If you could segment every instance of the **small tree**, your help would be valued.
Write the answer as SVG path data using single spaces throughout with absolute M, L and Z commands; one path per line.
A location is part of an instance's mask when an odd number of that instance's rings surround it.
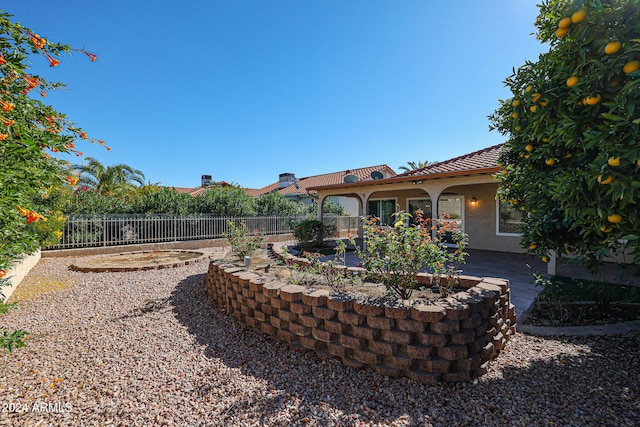
M 597 271 L 604 257 L 630 251 L 635 261 L 640 261 L 640 211 L 637 206 L 640 195 L 640 3 L 636 0 L 599 0 L 583 1 L 550 0 L 542 2 L 536 23 L 538 39 L 550 45 L 549 51 L 541 55 L 537 62 L 527 62 L 504 81 L 514 96 L 501 102 L 500 108 L 490 117 L 492 127 L 509 137 L 499 158 L 504 170 L 498 176 L 502 182 L 498 197 L 524 212 L 522 223 L 522 245 L 547 260 L 548 252 L 569 253 L 579 258 L 593 271 Z
M 287 216 L 300 215 L 302 211 L 301 207 L 299 203 L 288 199 L 283 195 L 277 191 L 274 191 L 260 196 L 254 200 L 254 204 L 257 215 L 278 215 Z
M 260 246 L 264 238 L 264 232 L 256 232 L 255 235 L 252 235 L 245 222 L 241 222 L 238 227 L 232 220 L 227 222 L 229 230 L 226 235 L 227 238 L 230 243 L 233 253 L 242 260 L 246 256 L 251 256 Z

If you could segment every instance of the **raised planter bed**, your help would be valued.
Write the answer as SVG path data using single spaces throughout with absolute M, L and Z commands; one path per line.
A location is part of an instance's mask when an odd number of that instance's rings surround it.
M 211 261 L 204 283 L 211 298 L 235 317 L 254 329 L 289 343 L 292 347 L 314 351 L 320 358 L 337 357 L 344 365 L 357 368 L 369 367 L 385 375 L 406 377 L 425 383 L 466 381 L 486 373 L 489 361 L 496 357 L 516 330 L 515 308 L 510 302 L 508 280 L 503 279 L 462 276 L 459 284 L 466 289 L 447 298 L 429 303 L 399 301 L 385 304 L 365 297 L 279 282 L 267 274 L 261 275 L 223 260 Z

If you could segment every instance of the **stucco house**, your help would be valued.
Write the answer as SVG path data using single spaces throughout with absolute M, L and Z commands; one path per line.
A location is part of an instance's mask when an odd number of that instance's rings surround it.
M 311 176 L 307 177 L 297 178 L 294 173 L 283 173 L 279 175 L 278 181 L 259 189 L 244 189 L 249 195 L 256 197 L 276 191 L 282 194 L 290 200 L 299 201 L 303 203 L 310 204 L 317 198 L 318 194 L 312 187 L 329 186 L 347 182 L 366 182 L 388 178 L 396 175 L 395 171 L 388 166 L 384 164 L 383 165 L 371 166 Z M 358 202 L 350 197 L 337 196 L 328 196 L 334 203 L 340 205 L 348 212 L 354 216 L 358 215 L 359 209 Z
M 469 249 L 475 249 L 521 253 L 519 227 L 520 213 L 499 202 L 496 195 L 499 182 L 493 176 L 500 170 L 497 161 L 503 143 L 415 170 L 383 179 L 313 186 L 308 189 L 317 193 L 319 205 L 328 197 L 351 198 L 358 211 L 351 213 L 362 217 L 370 215 L 380 217 L 383 224 L 392 222 L 391 215 L 398 209 L 411 213 L 418 209 L 422 209 L 426 217 L 442 219 L 463 230 L 469 237 Z M 321 209 L 318 215 L 322 217 Z

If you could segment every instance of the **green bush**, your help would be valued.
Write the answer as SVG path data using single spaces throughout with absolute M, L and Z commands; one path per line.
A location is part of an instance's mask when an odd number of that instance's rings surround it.
M 305 219 L 305 220 L 292 224 L 291 227 L 298 246 L 302 252 L 311 250 L 313 248 L 318 248 L 322 246 L 324 238 L 332 234 L 333 230 L 323 224 L 323 222 L 315 219 Z

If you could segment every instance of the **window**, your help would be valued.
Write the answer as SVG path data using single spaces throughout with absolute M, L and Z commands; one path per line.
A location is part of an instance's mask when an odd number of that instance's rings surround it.
M 380 218 L 380 225 L 393 225 L 393 214 L 395 213 L 396 201 L 395 199 L 387 199 L 385 200 L 369 200 L 368 203 L 368 210 L 367 208 L 368 215 Z
M 511 208 L 508 204 L 498 200 L 497 205 L 497 234 L 514 235 L 521 235 L 520 227 L 522 218 L 522 212 L 519 210 Z
M 411 214 L 410 225 L 415 225 L 415 212 L 420 209 L 423 213 L 423 219 L 432 219 L 432 207 L 430 199 L 408 199 L 408 208 L 407 213 Z

